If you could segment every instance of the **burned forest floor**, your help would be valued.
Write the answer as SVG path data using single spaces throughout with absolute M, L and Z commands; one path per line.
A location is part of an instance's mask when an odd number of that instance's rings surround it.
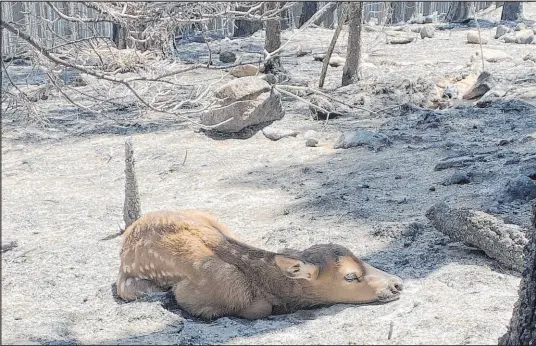
M 386 44 L 385 32 L 363 30 L 364 66 L 360 83 L 340 88 L 342 67 L 329 67 L 323 92 L 349 105 L 340 117 L 315 121 L 307 104 L 289 96 L 283 96 L 284 118 L 269 126 L 298 131 L 299 135 L 272 141 L 259 128 L 236 136 L 211 136 L 182 119 L 132 107 L 97 116 L 75 107 L 56 94 L 36 103 L 47 122 L 45 126 L 22 115 L 5 113 L 2 118 L 2 244 L 14 244 L 2 253 L 2 343 L 81 344 L 494 344 L 506 331 L 517 296 L 520 274 L 504 268 L 478 249 L 457 243 L 433 228 L 424 213 L 437 202 L 481 210 L 511 223 L 527 227 L 530 223 L 530 202 L 510 195 L 512 182 L 520 175 L 536 172 L 536 61 L 523 58 L 536 52 L 536 45 L 507 43 L 494 39 L 495 27 L 481 26 L 481 35 L 488 39 L 483 56 L 500 51 L 503 57 L 484 66 L 509 92 L 479 107 L 476 100 L 455 100 L 442 110 L 424 107 L 438 79 L 467 79 L 481 65 L 479 45 L 467 44 L 467 32 L 476 28 L 461 26 L 437 28 L 434 37 L 399 45 Z M 112 286 L 118 273 L 124 191 L 124 142 L 127 136 L 133 139 L 142 211 L 189 208 L 208 209 L 248 244 L 274 251 L 284 247 L 303 249 L 317 243 L 335 242 L 346 246 L 373 265 L 403 277 L 406 287 L 400 300 L 384 305 L 338 305 L 253 321 L 224 317 L 209 323 L 190 318 L 177 309 L 154 302 L 122 303 L 113 297 Z M 312 55 L 326 52 L 334 29 L 308 28 L 289 42 L 281 61 L 288 72 L 287 85 L 316 87 L 322 66 Z M 214 53 L 226 48 L 248 59 L 258 59 L 265 38 L 262 30 L 250 37 L 213 42 Z M 334 144 L 342 131 L 370 130 L 389 138 L 381 144 L 335 150 Z M 195 60 L 206 60 L 207 44 L 189 43 L 179 46 L 183 55 Z M 39 81 L 39 74 L 30 66 L 10 66 L 10 76 L 22 84 L 29 77 Z M 218 81 L 222 71 L 193 70 L 183 77 L 192 81 Z M 316 147 L 305 146 L 304 132 L 316 130 L 319 142 Z M 343 30 L 334 52 L 345 57 L 347 28 Z M 438 163 L 458 158 L 467 158 L 460 166 L 446 167 Z M 536 20 L 535 4 L 527 4 L 527 18 Z M 308 92 L 301 90 L 300 96 L 309 100 Z M 294 32 L 284 31 L 283 42 Z M 92 84 L 79 87 L 90 92 Z M 221 82 L 235 78 L 227 74 Z

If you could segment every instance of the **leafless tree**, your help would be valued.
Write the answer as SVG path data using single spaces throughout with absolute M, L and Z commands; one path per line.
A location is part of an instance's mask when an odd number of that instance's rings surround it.
M 449 10 L 446 16 L 446 21 L 451 22 L 460 22 L 475 16 L 475 6 L 474 2 L 468 2 L 459 1 L 455 2 L 452 2 L 449 8 Z
M 259 61 L 244 61 L 225 66 L 215 66 L 198 62 L 189 64 L 167 58 L 165 50 L 172 50 L 175 32 L 182 27 L 198 23 L 202 27 L 215 18 L 242 19 L 262 22 L 274 19 L 280 21 L 280 12 L 296 3 L 288 3 L 284 6 L 270 11 L 263 11 L 264 2 L 252 3 L 250 7 L 241 11 L 232 8 L 231 3 L 129 2 L 84 2 L 79 4 L 94 11 L 94 15 L 84 16 L 68 11 L 69 7 L 53 2 L 46 2 L 37 7 L 42 14 L 43 9 L 55 15 L 51 19 L 31 11 L 23 11 L 21 16 L 7 21 L 3 15 L 0 25 L 4 33 L 9 33 L 21 48 L 14 56 L 2 56 L 2 68 L 9 85 L 2 94 L 2 110 L 10 110 L 17 114 L 22 106 L 33 118 L 41 120 L 36 103 L 50 95 L 52 89 L 60 96 L 78 108 L 91 113 L 106 114 L 114 110 L 132 106 L 174 116 L 203 127 L 188 115 L 212 107 L 208 97 L 213 88 L 225 75 L 224 71 L 233 66 Z M 14 81 L 9 72 L 14 59 L 20 53 L 30 58 L 33 65 L 44 73 L 47 82 L 35 90 Z M 197 69 L 221 70 L 220 76 L 204 85 L 185 81 L 182 77 L 185 73 Z M 94 30 L 95 23 L 111 22 L 116 29 L 116 40 L 122 42 L 119 48 L 112 39 Z M 82 90 L 71 84 L 65 83 L 61 76 L 67 69 L 78 76 L 81 81 L 91 86 L 91 90 Z M 85 38 L 58 32 L 58 24 L 76 27 L 83 26 L 87 34 Z M 29 31 L 29 21 L 41 24 L 39 33 Z M 37 4 L 15 2 L 11 5 L 28 8 Z
M 515 21 L 522 20 L 523 18 L 523 2 L 511 1 L 507 1 L 503 3 L 502 13 L 501 16 L 501 20 L 511 21 Z
M 361 55 L 361 35 L 363 2 L 349 2 L 349 12 L 348 17 L 350 18 L 349 25 L 348 44 L 347 48 L 346 61 L 343 69 L 342 84 L 344 86 L 358 82 L 358 67 Z
M 525 265 L 521 282 L 519 288 L 519 298 L 515 305 L 509 328 L 506 334 L 499 339 L 499 345 L 536 345 L 536 201 L 534 201 L 532 208 L 533 215 L 532 218 L 532 228 L 528 234 L 529 241 L 525 248 Z

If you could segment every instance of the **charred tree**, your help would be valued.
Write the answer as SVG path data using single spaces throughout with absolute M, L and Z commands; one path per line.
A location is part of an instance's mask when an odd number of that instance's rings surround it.
M 251 35 L 257 31 L 262 29 L 262 22 L 259 20 L 249 20 L 237 19 L 233 22 L 235 23 L 235 28 L 233 36 L 236 37 L 243 37 Z M 235 10 L 245 12 L 250 9 L 248 6 L 238 5 Z
M 125 142 L 125 196 L 123 212 L 123 216 L 125 224 L 125 229 L 128 227 L 141 216 L 141 204 L 135 171 L 135 163 L 132 143 L 129 137 Z
M 361 42 L 362 14 L 363 2 L 350 2 L 349 5 L 348 15 L 349 19 L 349 30 L 346 60 L 343 70 L 342 81 L 342 86 L 344 86 L 355 83 L 359 80 L 358 74 L 358 70 L 361 53 Z
M 268 53 L 273 52 L 281 47 L 281 22 L 278 18 L 266 20 L 266 26 L 265 49 Z M 277 75 L 284 72 L 281 62 L 280 57 L 277 55 L 272 57 L 265 62 L 264 70 L 266 74 L 270 74 Z M 265 12 L 268 11 L 277 10 L 280 4 L 277 2 L 265 2 Z
M 303 26 L 317 11 L 318 9 L 318 2 L 314 1 L 307 1 L 303 3 L 303 5 L 299 20 L 299 27 Z
M 513 313 L 507 333 L 499 339 L 499 345 L 536 345 L 536 200 L 532 206 L 532 226 L 527 235 L 529 241 L 524 250 L 525 262 L 523 273 L 519 288 L 519 297 L 514 307 Z
M 446 20 L 448 22 L 461 22 L 466 20 L 475 16 L 475 7 L 474 2 L 465 2 L 459 1 L 457 2 L 453 2 L 450 7 L 448 13 L 447 11 Z
M 523 2 L 504 2 L 502 10 L 501 19 L 501 20 L 510 21 L 518 21 L 523 19 Z

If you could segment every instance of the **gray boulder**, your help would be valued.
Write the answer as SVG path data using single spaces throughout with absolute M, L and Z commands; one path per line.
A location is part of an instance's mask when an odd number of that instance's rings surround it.
M 384 147 L 390 146 L 393 142 L 387 136 L 383 134 L 361 129 L 356 130 L 358 131 L 350 131 L 342 133 L 339 138 L 335 141 L 334 146 L 335 149 L 342 148 L 344 149 L 361 146 L 365 146 L 373 150 L 377 151 Z

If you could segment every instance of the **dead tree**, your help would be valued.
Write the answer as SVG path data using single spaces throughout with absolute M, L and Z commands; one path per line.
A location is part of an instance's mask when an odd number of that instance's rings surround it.
M 342 86 L 344 86 L 355 83 L 359 80 L 358 74 L 358 70 L 361 53 L 361 42 L 362 14 L 363 2 L 349 2 L 349 10 L 348 17 L 350 18 L 349 25 L 348 45 L 347 49 L 346 60 L 343 70 L 342 81 Z
M 135 170 L 135 164 L 133 148 L 131 139 L 127 138 L 125 142 L 125 196 L 123 212 L 123 216 L 125 224 L 125 227 L 122 231 L 128 227 L 141 216 L 141 204 Z
M 335 9 L 339 6 L 340 2 L 329 2 L 312 16 L 303 26 L 308 26 L 309 24 L 313 24 L 318 26 L 322 24 L 330 14 L 334 12 Z
M 453 2 L 449 8 L 446 17 L 446 22 L 461 22 L 466 20 L 475 16 L 475 6 L 474 2 L 465 2 L 459 1 L 457 2 Z
M 318 3 L 315 1 L 307 1 L 303 3 L 303 5 L 299 20 L 299 28 L 303 25 L 317 12 L 318 8 Z
M 523 18 L 523 2 L 504 2 L 502 10 L 501 19 L 501 20 L 510 21 L 515 21 L 522 20 Z
M 280 48 L 281 44 L 281 21 L 276 18 L 265 21 L 266 23 L 265 52 L 271 53 L 275 51 Z M 266 61 L 264 70 L 266 74 L 270 73 L 276 75 L 285 71 L 282 67 L 279 55 L 275 55 Z M 266 2 L 264 6 L 265 6 L 265 12 L 278 10 L 280 5 L 278 2 Z
M 523 275 L 519 288 L 519 298 L 515 305 L 509 328 L 506 334 L 499 339 L 499 345 L 536 345 L 536 200 L 532 206 L 532 230 L 528 231 L 529 243 L 526 245 L 524 254 L 525 260 Z
M 233 37 L 242 37 L 249 36 L 258 31 L 262 29 L 263 24 L 261 20 L 251 19 L 245 20 L 247 19 L 235 19 L 234 23 L 235 27 Z M 240 4 L 236 8 L 237 11 L 245 12 L 252 6 L 248 6 Z

